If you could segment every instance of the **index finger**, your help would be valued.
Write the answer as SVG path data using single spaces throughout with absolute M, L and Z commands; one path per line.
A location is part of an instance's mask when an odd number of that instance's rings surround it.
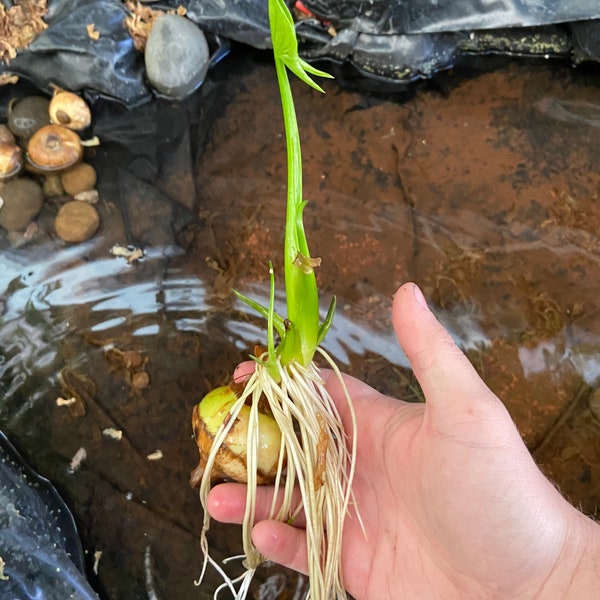
M 211 489 L 207 499 L 207 508 L 212 518 L 225 523 L 241 524 L 244 516 L 247 496 L 247 485 L 240 483 L 222 483 Z M 283 490 L 279 491 L 274 514 L 271 513 L 274 490 L 273 486 L 258 486 L 256 490 L 255 513 L 254 523 L 268 519 L 272 519 L 281 505 L 283 497 Z M 287 521 L 295 527 L 305 527 L 304 511 L 300 511 L 297 515 L 291 516 Z M 296 508 L 302 499 L 299 490 L 295 488 L 291 505 Z

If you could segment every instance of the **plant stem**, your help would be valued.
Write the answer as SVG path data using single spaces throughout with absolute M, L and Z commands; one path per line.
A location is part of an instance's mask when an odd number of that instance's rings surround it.
M 284 61 L 276 56 L 275 63 L 281 98 L 286 140 L 288 179 L 284 256 L 285 283 L 289 328 L 281 352 L 282 363 L 286 364 L 294 359 L 305 366 L 309 364 L 318 345 L 319 307 L 316 279 L 312 268 L 304 269 L 298 265 L 298 260 L 308 260 L 310 256 L 303 225 L 302 216 L 305 203 L 302 198 L 302 163 L 299 133 L 291 88 Z

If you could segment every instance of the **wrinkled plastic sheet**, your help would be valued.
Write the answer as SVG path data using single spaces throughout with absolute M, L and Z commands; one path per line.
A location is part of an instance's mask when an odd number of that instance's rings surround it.
M 143 62 L 133 45 L 133 41 L 123 23 L 127 13 L 124 5 L 117 0 L 84 0 L 80 1 L 66 0 L 49 0 L 46 20 L 49 28 L 38 35 L 26 51 L 21 51 L 6 70 L 28 79 L 41 89 L 49 91 L 53 83 L 75 91 L 86 89 L 94 90 L 100 94 L 118 99 L 129 105 L 138 104 L 150 98 L 151 94 L 143 78 L 142 66 Z M 86 25 L 92 23 L 99 34 L 98 40 L 92 40 L 86 33 Z
M 478 29 L 494 29 L 532 27 L 600 18 L 600 3 L 596 0 L 498 0 L 373 0 L 369 2 L 358 0 L 306 0 L 305 5 L 316 14 L 333 20 L 337 23 L 360 32 L 379 35 L 454 32 Z
M 303 3 L 316 16 L 300 22 L 298 28 L 304 58 L 352 64 L 365 77 L 407 82 L 450 68 L 465 54 L 506 54 L 532 56 L 576 56 L 578 60 L 600 61 L 600 3 L 596 0 L 549 1 L 529 0 L 394 0 L 348 0 L 307 0 Z M 52 84 L 117 100 L 131 108 L 153 99 L 154 93 L 145 78 L 143 55 L 136 50 L 124 22 L 128 9 L 120 0 L 48 0 L 47 28 L 7 66 L 0 64 L 0 72 L 14 73 L 29 80 L 42 90 L 51 91 Z M 230 41 L 262 49 L 271 47 L 266 0 L 169 0 L 150 4 L 154 8 L 168 10 L 183 6 L 187 16 L 206 33 L 211 51 L 210 67 L 216 65 L 229 49 Z M 92 22 L 100 36 L 96 41 L 86 36 L 86 26 Z M 334 25 L 336 36 L 330 36 L 330 25 Z
M 569 59 L 575 64 L 600 60 L 600 4 L 593 0 L 583 0 L 566 6 L 551 3 L 499 1 L 489 2 L 429 2 L 424 0 L 409 2 L 356 2 L 341 3 L 325 0 L 309 0 L 305 4 L 313 16 L 298 22 L 298 35 L 302 42 L 302 55 L 309 60 L 327 60 L 339 65 L 351 65 L 363 78 L 405 85 L 417 79 L 428 78 L 441 71 L 454 67 L 464 59 L 490 55 Z
M 74 521 L 68 509 L 50 482 L 32 471 L 24 462 L 4 434 L 0 432 L 0 556 L 4 562 L 3 577 L 0 581 L 0 597 L 4 599 L 33 600 L 97 600 L 98 596 L 92 591 L 83 575 L 83 554 Z

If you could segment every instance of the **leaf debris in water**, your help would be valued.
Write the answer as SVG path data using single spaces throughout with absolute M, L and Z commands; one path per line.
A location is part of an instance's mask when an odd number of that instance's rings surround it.
M 117 440 L 121 440 L 123 436 L 123 432 L 122 431 L 115 428 L 109 427 L 111 428 L 107 428 L 103 429 L 102 434 L 106 437 L 108 437 Z
M 72 458 L 68 469 L 69 473 L 73 473 L 77 471 L 87 456 L 87 452 L 84 447 L 80 447 Z
M 66 399 L 59 396 L 56 400 L 56 405 L 60 407 L 62 407 L 66 406 L 66 407 L 74 405 L 77 401 L 76 397 L 71 397 Z
M 4 568 L 6 563 L 5 562 L 1 556 L 0 559 L 0 580 L 5 581 L 9 579 L 9 577 L 8 576 L 4 574 Z

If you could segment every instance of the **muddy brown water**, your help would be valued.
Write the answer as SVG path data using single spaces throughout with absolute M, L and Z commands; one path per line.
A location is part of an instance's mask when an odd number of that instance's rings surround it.
M 40 234 L 31 244 L 12 250 L 4 232 L 0 237 L 0 425 L 34 467 L 55 483 L 76 516 L 90 568 L 90 580 L 104 599 L 210 598 L 220 579 L 212 572 L 200 589 L 193 585 L 201 564 L 199 538 L 202 517 L 197 493 L 188 486 L 188 475 L 198 461 L 189 423 L 192 407 L 210 387 L 227 382 L 234 366 L 265 338 L 264 323 L 232 297 L 231 286 L 257 298 L 266 297 L 268 260 L 274 260 L 280 289 L 286 166 L 275 72 L 267 60 L 233 57 L 210 79 L 197 98 L 184 105 L 161 103 L 140 109 L 126 146 L 119 141 L 128 115 L 118 108 L 96 105 L 95 125 L 103 143 L 91 158 L 100 174 L 102 228 L 91 242 L 68 246 L 53 237 L 51 205 L 39 216 Z M 324 309 L 334 292 L 340 306 L 325 345 L 344 370 L 397 397 L 418 401 L 422 398 L 391 330 L 390 309 L 393 293 L 404 280 L 418 281 L 440 319 L 446 324 L 487 383 L 504 400 L 533 455 L 570 501 L 593 516 L 600 502 L 600 266 L 600 74 L 550 63 L 512 62 L 478 73 L 453 73 L 404 95 L 364 95 L 325 81 L 326 96 L 294 84 L 305 167 L 306 226 L 312 254 L 324 258 L 318 274 Z M 301 598 L 307 589 L 303 578 L 274 566 L 259 571 L 252 598 Z M 214 524 L 210 534 L 216 559 L 241 552 L 238 528 Z M 143 245 L 146 257 L 135 265 L 108 253 L 114 243 Z M 69 472 L 69 462 L 81 446 L 88 455 L 76 472 Z M 77 397 L 71 408 L 56 406 L 57 397 Z M 121 441 L 102 434 L 107 427 L 123 431 Z M 126 351 L 136 352 L 136 367 L 123 358 Z M 4 105 L 12 93 L 5 87 L 0 92 Z M 93 572 L 95 552 L 103 552 Z M 159 449 L 163 458 L 148 459 Z

